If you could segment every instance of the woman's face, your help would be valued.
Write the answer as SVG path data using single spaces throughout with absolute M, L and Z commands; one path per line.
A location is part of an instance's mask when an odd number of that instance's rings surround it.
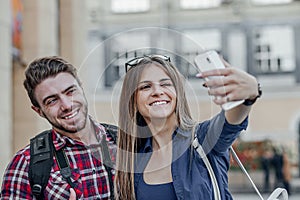
M 170 78 L 163 69 L 154 64 L 150 64 L 149 66 L 145 67 L 141 75 L 137 88 L 137 106 L 140 113 L 148 123 L 152 121 L 161 120 L 165 121 L 175 116 L 176 98 L 177 100 L 176 92 L 173 84 Z

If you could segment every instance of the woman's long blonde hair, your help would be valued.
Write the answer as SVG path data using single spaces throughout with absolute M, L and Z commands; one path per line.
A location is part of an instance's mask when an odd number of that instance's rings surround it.
M 134 182 L 134 167 L 135 157 L 141 147 L 141 145 L 146 138 L 151 136 L 151 134 L 144 119 L 139 112 L 137 108 L 136 95 L 137 87 L 143 70 L 151 64 L 154 64 L 163 69 L 170 78 L 175 88 L 177 96 L 177 101 L 175 111 L 177 119 L 177 123 L 180 128 L 184 130 L 191 130 L 195 124 L 192 118 L 185 93 L 184 84 L 184 78 L 172 63 L 156 56 L 145 56 L 137 65 L 133 67 L 126 73 L 123 84 L 119 104 L 119 118 L 118 149 L 116 166 L 115 187 L 115 195 L 116 199 L 127 200 L 131 200 L 135 199 Z

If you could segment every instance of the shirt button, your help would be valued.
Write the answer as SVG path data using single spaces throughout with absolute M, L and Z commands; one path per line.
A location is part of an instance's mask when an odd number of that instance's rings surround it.
M 94 170 L 93 168 L 92 173 L 95 174 L 96 172 L 95 168 Z

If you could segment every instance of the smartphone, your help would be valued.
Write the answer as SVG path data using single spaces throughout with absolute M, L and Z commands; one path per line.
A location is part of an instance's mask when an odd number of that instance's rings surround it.
M 208 70 L 225 68 L 225 67 L 217 52 L 212 50 L 210 51 L 208 51 L 196 56 L 194 60 L 195 64 L 199 70 L 201 72 L 208 71 Z M 245 101 L 243 100 L 237 100 L 239 101 L 235 101 L 227 102 L 221 105 L 222 109 L 227 110 L 229 110 L 243 103 Z M 222 76 L 211 76 L 206 79 L 216 78 L 220 78 Z

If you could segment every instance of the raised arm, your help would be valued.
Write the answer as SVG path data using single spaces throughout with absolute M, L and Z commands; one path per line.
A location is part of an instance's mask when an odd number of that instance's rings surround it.
M 221 105 L 229 101 L 240 100 L 244 99 L 247 100 L 245 103 L 238 106 L 225 112 L 225 116 L 227 121 L 231 124 L 239 124 L 246 118 L 249 113 L 251 109 L 251 103 L 257 99 L 261 94 L 260 90 L 259 85 L 255 77 L 246 72 L 236 68 L 230 67 L 229 64 L 224 61 L 226 68 L 207 71 L 200 74 L 197 76 L 204 78 L 211 76 L 224 76 L 220 79 L 212 79 L 205 81 L 204 85 L 208 87 L 208 91 L 209 95 L 215 96 L 214 101 L 217 105 Z

